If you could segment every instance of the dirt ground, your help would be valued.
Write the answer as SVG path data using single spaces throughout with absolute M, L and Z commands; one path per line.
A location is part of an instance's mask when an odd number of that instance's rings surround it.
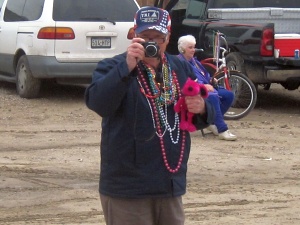
M 51 225 L 104 224 L 98 193 L 100 123 L 100 118 L 85 107 L 83 99 L 84 88 L 50 85 L 43 88 L 42 98 L 30 100 L 20 98 L 16 95 L 14 85 L 0 82 L 0 225 L 21 225 Z M 192 134 L 192 148 L 188 173 L 188 188 L 184 200 L 186 215 L 186 225 L 263 225 L 299 225 L 300 218 L 300 90 L 290 91 L 284 90 L 281 86 L 275 85 L 268 91 L 259 88 L 257 105 L 250 115 L 238 121 L 227 121 L 232 132 L 238 135 L 238 140 L 234 142 L 221 141 L 209 133 L 203 138 L 199 131 Z

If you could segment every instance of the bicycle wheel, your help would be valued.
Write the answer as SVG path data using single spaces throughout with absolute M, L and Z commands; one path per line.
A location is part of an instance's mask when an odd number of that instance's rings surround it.
M 257 92 L 255 87 L 251 80 L 246 76 L 240 72 L 238 71 L 232 71 L 231 69 L 229 78 L 229 82 L 231 89 L 231 90 L 234 94 L 234 100 L 231 107 L 229 109 L 225 114 L 223 119 L 232 120 L 236 120 L 244 117 L 250 113 L 250 112 L 255 106 L 257 99 Z M 218 81 L 218 85 L 220 86 L 224 86 L 225 88 L 224 82 L 225 84 L 224 77 L 224 72 L 223 72 L 215 76 Z

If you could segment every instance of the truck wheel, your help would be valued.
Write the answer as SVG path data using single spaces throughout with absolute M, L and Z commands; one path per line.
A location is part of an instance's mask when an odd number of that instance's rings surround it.
M 244 65 L 244 61 L 240 54 L 237 52 L 231 52 L 233 53 L 229 53 L 226 57 L 226 60 L 227 68 L 229 68 L 229 70 L 234 70 L 239 71 L 244 74 L 246 75 L 246 73 Z
M 18 59 L 16 74 L 16 86 L 17 92 L 21 98 L 34 98 L 38 97 L 40 90 L 41 84 L 41 80 L 33 77 L 29 65 L 28 61 L 25 55 L 24 55 L 22 56 L 21 56 L 19 60 Z

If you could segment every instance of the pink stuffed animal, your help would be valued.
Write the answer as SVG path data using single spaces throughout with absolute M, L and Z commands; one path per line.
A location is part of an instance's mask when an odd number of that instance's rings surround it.
M 207 98 L 208 94 L 208 92 L 206 88 L 203 84 L 200 84 L 196 81 L 195 81 L 190 78 L 188 78 L 182 89 L 182 96 L 175 105 L 174 108 L 175 112 L 180 113 L 180 129 L 185 130 L 192 132 L 196 131 L 196 128 L 192 121 L 194 113 L 188 112 L 187 107 L 185 101 L 185 96 L 194 96 L 200 94 L 203 98 Z

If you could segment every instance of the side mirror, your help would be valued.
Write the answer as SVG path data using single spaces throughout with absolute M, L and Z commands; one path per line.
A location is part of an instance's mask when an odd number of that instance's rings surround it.
M 132 27 L 131 27 L 128 32 L 127 37 L 127 39 L 132 40 L 134 38 L 135 34 L 134 28 Z

